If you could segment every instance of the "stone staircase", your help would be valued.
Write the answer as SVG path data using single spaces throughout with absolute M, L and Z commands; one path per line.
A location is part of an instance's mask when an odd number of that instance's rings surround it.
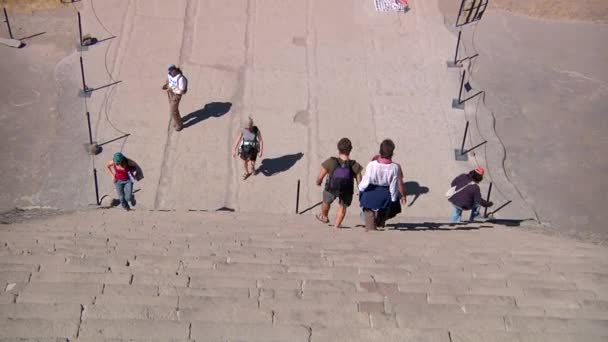
M 323 225 L 307 215 L 297 216 L 218 212 L 173 212 L 94 210 L 71 213 L 47 219 L 0 226 L 0 341 L 99 341 L 103 340 L 172 341 L 475 341 L 608 341 L 608 252 L 605 247 L 484 223 L 459 226 L 410 222 L 399 230 L 367 233 L 352 220 L 350 229 L 336 230 Z

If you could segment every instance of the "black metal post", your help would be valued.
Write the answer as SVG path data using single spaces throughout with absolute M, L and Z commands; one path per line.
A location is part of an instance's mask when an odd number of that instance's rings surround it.
M 127 137 L 130 136 L 130 133 L 127 133 L 115 138 L 102 143 L 100 143 L 96 146 L 102 146 L 107 144 Z
M 458 55 L 461 38 L 462 31 L 460 30 L 458 34 L 456 49 L 455 53 L 454 62 L 455 67 L 458 62 Z
M 488 214 L 488 215 L 492 215 L 499 211 L 500 210 L 505 207 L 513 201 L 511 200 L 508 201 L 493 211 Z
M 464 154 L 464 149 L 466 138 L 468 132 L 469 126 L 469 121 L 467 121 L 466 124 L 464 133 L 461 146 L 460 153 L 463 154 Z
M 95 168 L 93 169 L 94 181 L 95 188 L 96 200 L 96 204 L 99 205 L 100 205 L 99 196 L 98 183 L 97 176 L 97 172 Z
M 461 79 L 460 87 L 459 91 L 458 104 L 462 104 L 462 89 L 463 89 L 466 72 L 467 71 L 463 69 L 463 71 Z M 82 66 L 82 63 L 81 64 Z M 83 79 L 84 81 L 84 78 Z
M 6 8 L 3 8 L 5 19 L 7 26 L 9 34 L 10 39 L 14 39 L 10 25 L 10 24 L 7 13 Z
M 297 183 L 297 187 L 296 204 L 295 213 L 298 214 L 299 210 L 299 206 L 300 188 L 300 180 L 298 179 Z
M 470 152 L 480 147 L 481 146 L 486 144 L 487 142 L 488 141 L 484 141 L 480 143 L 465 151 L 463 151 L 463 154 L 466 153 Z
M 90 119 L 90 115 L 88 111 L 87 110 L 86 114 L 88 129 L 89 139 L 90 145 L 93 145 L 92 135 L 92 131 Z
M 81 23 L 81 16 L 80 12 L 77 12 L 78 18 L 79 36 L 79 43 L 82 48 L 83 45 L 82 26 Z
M 83 89 L 83 93 L 84 93 L 88 92 L 88 88 L 86 85 L 84 70 L 83 61 L 82 55 L 80 58 L 80 66 L 82 79 Z
M 487 195 L 486 201 L 490 201 L 491 192 L 492 188 L 492 182 L 490 182 Z M 487 218 L 488 216 L 487 212 L 488 208 L 486 207 L 484 207 L 484 217 Z

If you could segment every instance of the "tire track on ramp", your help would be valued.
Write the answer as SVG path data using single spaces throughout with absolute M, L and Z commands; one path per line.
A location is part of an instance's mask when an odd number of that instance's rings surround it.
M 163 155 L 161 163 L 161 169 L 154 204 L 154 209 L 160 209 L 164 203 L 167 194 L 170 190 L 172 184 L 171 180 L 173 175 L 173 171 L 172 164 L 168 162 L 171 157 L 171 147 L 179 145 L 179 134 L 175 133 L 171 126 L 171 120 L 170 115 L 167 124 L 167 130 L 166 141 L 163 150 Z M 187 0 L 185 8 L 184 19 L 184 24 L 182 34 L 182 41 L 179 53 L 178 64 L 180 65 L 189 60 L 191 55 L 193 42 L 193 35 L 198 6 L 198 1 Z

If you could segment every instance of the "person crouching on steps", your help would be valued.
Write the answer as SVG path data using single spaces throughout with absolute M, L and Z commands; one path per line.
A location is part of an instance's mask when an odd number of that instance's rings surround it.
M 478 184 L 483 180 L 484 168 L 478 167 L 466 174 L 462 174 L 456 177 L 451 183 L 452 188 L 448 192 L 446 195 L 449 201 L 453 206 L 452 213 L 450 218 L 452 223 L 457 223 L 461 221 L 462 211 L 471 210 L 471 213 L 468 222 L 473 222 L 475 217 L 479 215 L 480 207 L 490 207 L 494 205 L 491 201 L 487 201 L 482 198 L 480 188 Z
M 239 131 L 238 137 L 235 141 L 233 151 L 233 157 L 236 157 L 237 152 L 243 162 L 244 172 L 242 176 L 243 180 L 245 180 L 255 172 L 256 168 L 255 164 L 258 156 L 262 158 L 263 152 L 263 141 L 261 133 L 258 127 L 254 125 L 253 119 L 249 118 L 247 126 Z
M 372 160 L 366 167 L 364 177 L 359 185 L 360 197 L 360 205 L 362 208 L 366 227 L 366 231 L 375 230 L 385 230 L 385 221 L 397 215 L 401 210 L 401 204 L 406 204 L 406 195 L 403 183 L 403 173 L 400 165 L 392 161 L 395 146 L 392 140 L 386 139 L 380 144 L 379 156 L 375 156 Z
M 134 207 L 136 203 L 133 193 L 133 181 L 138 178 L 138 169 L 137 164 L 127 158 L 122 153 L 118 152 L 113 155 L 113 159 L 108 162 L 106 166 L 106 170 L 111 176 L 122 207 L 126 210 L 130 210 L 129 202 Z
M 168 68 L 167 82 L 163 85 L 162 89 L 167 91 L 169 103 L 171 119 L 175 131 L 181 131 L 183 127 L 182 119 L 179 112 L 179 106 L 182 95 L 186 94 L 187 90 L 187 84 L 188 82 L 185 76 L 183 76 L 182 71 L 174 65 L 172 63 Z
M 320 214 L 316 215 L 316 218 L 323 223 L 329 223 L 328 216 L 331 204 L 337 197 L 339 200 L 339 206 L 337 210 L 335 221 L 335 227 L 340 228 L 348 208 L 352 202 L 353 195 L 354 179 L 361 182 L 361 176 L 362 166 L 354 160 L 349 159 L 352 148 L 352 142 L 347 138 L 341 138 L 337 144 L 338 152 L 338 157 L 330 157 L 322 163 L 320 171 L 316 181 L 317 186 L 321 186 L 324 178 L 328 175 L 323 192 L 323 200 Z

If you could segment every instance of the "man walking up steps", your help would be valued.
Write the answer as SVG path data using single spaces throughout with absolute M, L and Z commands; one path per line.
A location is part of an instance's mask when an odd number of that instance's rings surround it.
M 183 127 L 182 119 L 179 112 L 179 105 L 182 95 L 186 94 L 188 81 L 179 68 L 172 64 L 168 66 L 168 71 L 167 80 L 162 89 L 167 91 L 171 118 L 175 131 L 181 131 Z

